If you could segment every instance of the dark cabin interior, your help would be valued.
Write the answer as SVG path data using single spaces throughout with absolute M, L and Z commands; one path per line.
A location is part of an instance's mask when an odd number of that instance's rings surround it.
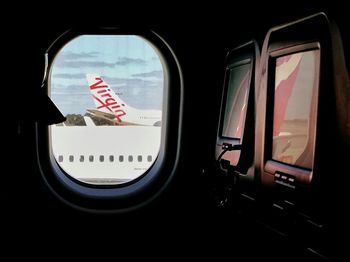
M 44 250 L 51 250 L 50 257 L 70 251 L 79 256 L 81 252 L 101 258 L 122 256 L 129 259 L 136 257 L 165 260 L 190 258 L 198 260 L 206 258 L 217 260 L 227 259 L 240 261 L 262 259 L 277 261 L 292 261 L 306 259 L 318 261 L 336 261 L 348 256 L 346 244 L 348 236 L 347 172 L 349 156 L 349 143 L 332 155 L 329 151 L 330 159 L 339 166 L 329 166 L 327 170 L 331 181 L 321 181 L 315 190 L 328 191 L 337 196 L 321 200 L 328 202 L 324 206 L 325 219 L 328 223 L 325 228 L 296 226 L 292 211 L 279 213 L 263 205 L 252 206 L 250 202 L 236 200 L 237 187 L 227 188 L 231 178 L 223 178 L 219 171 L 215 169 L 215 150 L 225 69 L 225 58 L 229 50 L 255 38 L 261 52 L 266 34 L 270 28 L 320 12 L 324 12 L 335 21 L 339 28 L 342 39 L 346 64 L 349 69 L 349 17 L 343 5 L 294 5 L 287 3 L 273 7 L 264 5 L 251 9 L 253 5 L 217 4 L 200 6 L 192 8 L 163 3 L 163 10 L 160 14 L 155 7 L 138 10 L 132 18 L 120 8 L 111 10 L 105 5 L 76 14 L 75 10 L 60 6 L 55 14 L 43 12 L 41 21 L 35 21 L 27 13 L 21 27 L 11 25 L 6 28 L 12 41 L 6 41 L 5 46 L 11 50 L 11 80 L 7 85 L 5 93 L 9 98 L 5 102 L 7 125 L 4 132 L 9 132 L 9 140 L 3 142 L 5 146 L 2 187 L 3 232 L 6 239 L 5 252 L 14 248 L 13 257 L 33 246 L 26 254 L 44 258 Z M 45 64 L 44 55 L 49 46 L 64 32 L 72 28 L 93 28 L 101 26 L 153 30 L 167 42 L 176 56 L 181 67 L 183 80 L 183 103 L 181 132 L 178 163 L 172 180 L 158 196 L 148 203 L 129 210 L 86 210 L 70 206 L 54 194 L 44 180 L 41 174 L 36 146 L 36 124 L 45 125 L 55 120 L 55 113 L 41 88 Z M 250 192 L 258 192 L 268 200 L 270 191 L 256 183 L 248 185 Z M 324 204 L 316 201 L 321 209 Z M 323 120 L 325 127 L 328 120 Z M 17 87 L 12 90 L 14 82 Z

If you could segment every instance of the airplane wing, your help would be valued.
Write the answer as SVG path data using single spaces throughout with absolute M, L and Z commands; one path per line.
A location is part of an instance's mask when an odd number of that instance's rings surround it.
M 101 123 L 101 119 L 104 124 L 102 125 L 118 125 L 122 126 L 129 125 L 127 126 L 133 125 L 137 125 L 137 124 L 130 122 L 124 122 L 126 121 L 121 122 L 121 123 L 115 120 L 115 115 L 110 113 L 104 112 L 94 109 L 87 109 L 87 114 L 91 116 L 91 118 L 96 120 Z
M 110 120 L 114 120 L 115 116 L 114 114 L 100 111 L 95 109 L 87 109 L 87 112 L 92 115 L 94 116 L 106 118 Z

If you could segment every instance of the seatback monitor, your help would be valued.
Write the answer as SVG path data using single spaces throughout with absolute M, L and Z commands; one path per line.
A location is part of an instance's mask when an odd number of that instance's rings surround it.
M 233 66 L 228 68 L 227 84 L 226 89 L 226 94 L 225 107 L 222 126 L 222 130 L 221 134 L 223 137 L 241 139 L 243 132 L 247 107 L 249 86 L 250 79 L 250 73 L 249 75 L 251 64 L 241 64 L 243 65 Z
M 314 101 L 317 96 L 319 77 L 319 50 L 305 51 L 285 55 L 275 58 L 274 96 L 272 142 L 272 159 L 283 163 L 297 166 L 312 169 L 314 147 L 315 125 L 311 125 L 315 120 L 316 102 Z

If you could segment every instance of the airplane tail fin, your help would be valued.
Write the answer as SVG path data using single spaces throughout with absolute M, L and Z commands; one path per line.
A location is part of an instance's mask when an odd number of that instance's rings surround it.
M 86 76 L 91 93 L 97 110 L 105 113 L 114 114 L 115 118 L 118 122 L 122 122 L 124 117 L 127 113 L 127 106 L 123 100 L 119 98 L 113 90 L 102 78 L 102 77 L 96 74 L 87 74 Z

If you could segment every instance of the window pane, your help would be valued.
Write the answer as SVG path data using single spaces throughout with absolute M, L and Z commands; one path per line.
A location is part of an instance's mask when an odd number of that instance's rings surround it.
M 250 64 L 245 64 L 238 66 L 234 67 L 229 70 L 229 74 L 224 115 L 224 118 L 222 132 L 222 136 L 232 138 L 236 138 L 241 139 L 243 131 L 246 113 L 246 108 L 248 95 L 249 75 Z
M 312 168 L 312 162 L 313 154 L 309 152 L 308 148 L 313 148 L 315 142 L 310 137 L 310 132 L 314 132 L 314 127 L 310 126 L 310 122 L 312 115 L 312 111 L 316 108 L 311 99 L 316 96 L 318 81 L 318 73 L 319 67 L 318 60 L 319 50 L 297 53 L 277 58 L 276 61 L 275 86 L 274 114 L 273 127 L 273 146 L 272 158 L 285 163 L 299 165 L 308 168 Z
M 132 156 L 143 155 L 149 155 L 155 160 L 159 152 L 160 144 L 164 81 L 164 72 L 161 59 L 156 50 L 143 37 L 126 35 L 83 35 L 74 39 L 65 45 L 56 56 L 52 64 L 49 77 L 49 95 L 67 119 L 66 123 L 51 126 L 51 147 L 54 156 L 63 170 L 69 175 L 86 183 L 99 184 L 117 184 L 127 182 L 138 177 L 151 167 L 154 161 L 134 161 Z M 57 156 L 69 156 L 69 161 L 65 161 Z M 114 155 L 119 156 L 119 162 L 114 162 Z M 79 156 L 79 161 L 75 161 L 74 156 Z M 124 156 L 128 156 L 128 161 L 124 161 Z M 89 160 L 84 162 L 84 156 Z

